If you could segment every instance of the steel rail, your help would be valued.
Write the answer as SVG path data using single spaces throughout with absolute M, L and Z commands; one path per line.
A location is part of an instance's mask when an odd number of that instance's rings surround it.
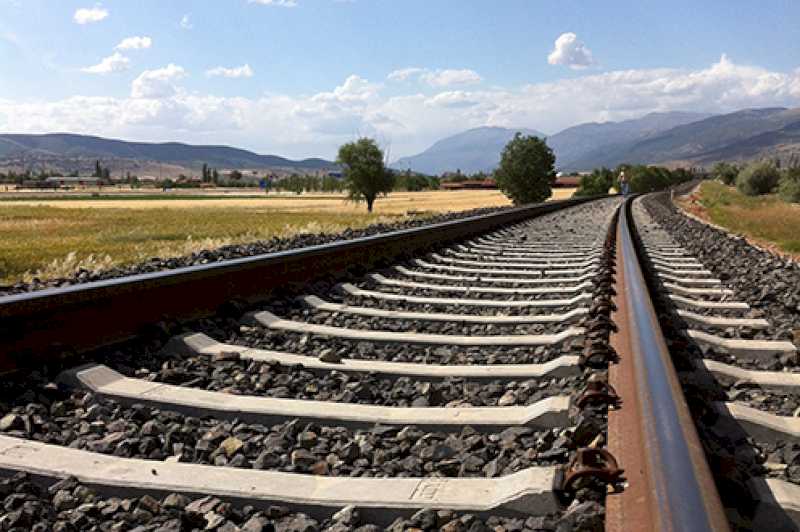
M 609 411 L 609 451 L 616 456 L 628 480 L 624 491 L 607 496 L 606 530 L 610 532 L 633 531 L 728 531 L 729 525 L 666 345 L 638 259 L 635 243 L 635 229 L 631 221 L 630 208 L 632 200 L 628 199 L 622 209 L 617 229 L 617 283 L 616 310 L 611 316 L 618 329 L 611 337 L 611 344 L 619 356 L 619 363 L 610 365 L 609 380 L 622 400 L 622 408 Z
M 470 237 L 536 216 L 597 199 L 593 197 L 549 202 L 510 209 L 499 212 L 332 243 L 182 268 L 0 297 L 0 374 L 20 368 L 51 362 L 56 357 L 64 357 L 129 340 L 160 321 L 183 322 L 216 314 L 224 306 L 233 303 L 251 305 L 265 300 L 277 290 L 303 285 L 322 279 L 336 279 L 354 270 L 363 271 L 386 261 L 421 253 L 435 246 Z

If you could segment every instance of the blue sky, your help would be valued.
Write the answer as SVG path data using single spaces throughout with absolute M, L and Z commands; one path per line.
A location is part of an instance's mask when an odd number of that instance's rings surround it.
M 392 0 L 117 0 L 98 3 L 63 0 L 0 0 L 0 132 L 68 131 L 136 140 L 227 144 L 294 157 L 314 156 L 333 157 L 338 145 L 359 135 L 376 136 L 395 158 L 419 151 L 443 136 L 481 125 L 535 128 L 550 134 L 580 122 L 628 119 L 654 111 L 681 110 L 723 112 L 751 106 L 800 105 L 800 3 L 795 0 L 735 1 L 684 1 Z

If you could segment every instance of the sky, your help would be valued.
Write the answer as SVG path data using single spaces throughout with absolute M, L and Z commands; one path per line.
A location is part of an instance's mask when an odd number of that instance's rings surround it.
M 62 0 L 0 0 L 0 133 L 71 132 L 140 141 L 222 144 L 295 158 L 314 157 L 334 158 L 339 145 L 364 135 L 376 138 L 392 160 L 421 151 L 440 138 L 478 126 L 525 127 L 551 134 L 578 123 L 631 119 L 656 111 L 728 112 L 749 107 L 800 106 L 800 1 L 796 0 L 611 0 L 106 0 L 101 2 Z

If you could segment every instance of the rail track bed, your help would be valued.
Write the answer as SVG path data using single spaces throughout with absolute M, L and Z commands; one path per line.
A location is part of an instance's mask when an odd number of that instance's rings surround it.
M 680 377 L 733 529 L 746 530 L 796 530 L 800 521 L 800 462 L 796 461 L 800 447 L 800 373 L 796 334 L 800 311 L 788 283 L 800 282 L 797 267 L 692 220 L 679 218 L 663 196 L 641 198 L 634 203 L 633 211 L 656 296 L 676 365 L 683 370 Z M 664 261 L 686 273 L 678 279 L 664 278 Z M 686 293 L 690 283 L 695 291 Z M 739 277 L 730 274 L 738 269 Z
M 607 198 L 519 209 L 344 242 L 131 278 L 0 298 L 0 315 L 12 324 L 1 358 L 8 374 L 0 398 L 0 530 L 212 530 L 227 531 L 399 530 L 496 531 L 703 530 L 791 528 L 800 492 L 800 431 L 795 379 L 796 351 L 785 326 L 735 298 L 738 290 L 689 254 L 659 221 L 649 196 L 631 201 Z

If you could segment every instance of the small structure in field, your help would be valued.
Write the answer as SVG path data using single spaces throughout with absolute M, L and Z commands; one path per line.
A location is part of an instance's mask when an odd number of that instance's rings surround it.
M 45 182 L 54 187 L 92 186 L 96 186 L 100 183 L 100 179 L 96 177 L 80 176 L 56 176 L 46 178 Z

